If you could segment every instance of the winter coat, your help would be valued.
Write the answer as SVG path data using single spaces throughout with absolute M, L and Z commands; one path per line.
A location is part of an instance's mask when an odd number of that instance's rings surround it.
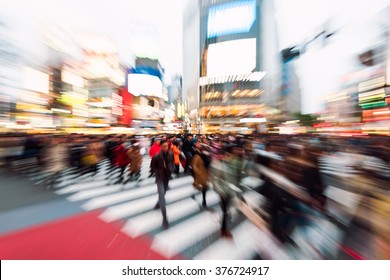
M 194 178 L 194 182 L 193 184 L 195 188 L 204 189 L 208 188 L 207 187 L 208 183 L 210 180 L 209 170 L 205 167 L 205 164 L 201 156 L 197 153 L 196 153 L 193 158 L 193 166 Z
M 135 173 L 139 172 L 142 166 L 143 158 L 140 152 L 140 150 L 141 149 L 132 147 L 127 151 L 127 155 L 129 159 L 130 169 L 130 173 Z
M 243 166 L 242 160 L 235 158 L 228 162 L 223 160 L 213 160 L 210 166 L 210 176 L 213 187 L 216 192 L 222 197 L 227 198 L 233 198 L 236 194 L 235 190 L 232 187 L 238 188 L 241 180 L 241 174 Z
M 194 142 L 188 139 L 185 139 L 183 143 L 183 152 L 192 154 L 193 152 Z
M 161 146 L 156 142 L 155 142 L 150 149 L 149 152 L 150 157 L 152 158 L 159 153 L 160 153 L 161 149 Z
M 151 166 L 155 174 L 156 179 L 156 183 L 158 181 L 167 181 L 171 178 L 170 177 L 173 172 L 174 168 L 173 156 L 172 152 L 168 151 L 166 156 L 166 160 L 164 160 L 164 157 L 163 152 L 158 153 L 158 154 L 153 157 L 151 162 Z
M 125 167 L 129 164 L 129 159 L 127 155 L 127 150 L 123 144 L 114 149 L 114 159 L 113 164 L 114 166 Z
M 180 149 L 176 146 L 175 145 L 171 145 L 171 150 L 173 154 L 174 158 L 174 163 L 175 165 L 179 165 L 180 163 L 180 154 L 182 153 Z

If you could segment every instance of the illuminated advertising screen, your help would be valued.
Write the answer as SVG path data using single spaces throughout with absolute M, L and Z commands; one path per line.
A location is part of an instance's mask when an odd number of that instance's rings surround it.
M 251 73 L 256 67 L 256 38 L 251 38 L 249 39 L 245 39 L 228 41 L 209 45 L 207 60 L 207 76 L 211 77 L 215 77 L 228 75 L 243 74 Z
M 46 93 L 46 95 L 49 91 L 49 75 L 35 69 L 27 67 L 23 67 L 22 74 L 22 87 L 25 89 L 42 93 Z
M 162 98 L 162 94 L 163 90 L 162 82 L 158 77 L 150 75 L 144 74 L 129 74 L 128 77 L 128 92 L 135 96 L 149 96 L 153 97 Z
M 215 37 L 233 34 L 245 33 L 250 31 L 253 25 L 256 20 L 256 0 L 244 0 L 242 1 L 237 1 L 212 7 L 209 9 L 209 13 L 207 26 L 207 37 L 210 38 L 215 38 Z
M 64 70 L 63 70 L 61 74 L 62 81 L 69 84 L 79 87 L 79 88 L 83 88 L 85 84 L 83 78 L 71 72 Z

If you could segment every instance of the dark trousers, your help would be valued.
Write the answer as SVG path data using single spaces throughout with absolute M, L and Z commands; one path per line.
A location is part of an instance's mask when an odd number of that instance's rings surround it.
M 150 163 L 150 169 L 149 173 L 150 171 L 149 177 L 152 177 L 154 175 L 154 171 L 152 167 L 152 163 Z
M 186 158 L 186 162 L 184 170 L 185 173 L 187 173 L 192 161 L 192 154 L 189 152 L 184 152 Z
M 165 179 L 157 179 L 158 198 L 158 204 L 161 210 L 161 211 L 163 218 L 164 221 L 167 221 L 166 204 L 165 198 L 165 194 L 168 188 L 169 183 L 169 179 Z
M 221 230 L 223 230 L 223 231 L 228 229 L 227 225 L 228 223 L 228 218 L 229 218 L 228 214 L 228 210 L 231 200 L 231 198 L 229 197 L 222 197 L 222 196 L 220 197 L 221 201 L 221 207 L 223 215 L 222 217 L 222 221 Z
M 176 164 L 178 165 L 175 165 L 175 174 L 177 174 L 178 176 L 180 168 L 180 164 Z
M 98 168 L 97 164 L 94 164 L 90 166 L 90 169 L 92 173 L 97 173 L 98 169 Z
M 120 170 L 119 180 L 122 181 L 124 180 L 124 172 L 126 169 L 126 165 L 125 167 L 121 166 L 120 168 L 119 166 Z

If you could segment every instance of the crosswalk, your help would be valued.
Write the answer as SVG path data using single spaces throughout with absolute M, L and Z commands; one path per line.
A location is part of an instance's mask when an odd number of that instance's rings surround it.
M 145 156 L 140 181 L 121 184 L 116 184 L 116 176 L 120 175 L 118 170 L 109 174 L 109 161 L 104 161 L 99 164 L 98 173 L 94 175 L 88 174 L 79 177 L 73 168 L 63 173 L 53 191 L 71 202 L 77 202 L 85 211 L 102 210 L 99 218 L 107 223 L 122 221 L 123 225 L 121 231 L 131 237 L 136 238 L 147 235 L 152 238 L 151 249 L 168 258 L 172 258 L 180 256 L 191 259 L 253 259 L 259 257 L 269 259 L 322 258 L 321 254 L 308 255 L 297 247 L 283 245 L 271 236 L 261 231 L 233 207 L 229 210 L 231 219 L 230 226 L 233 237 L 232 239 L 225 239 L 220 237 L 220 225 L 222 213 L 219 206 L 219 196 L 212 190 L 208 191 L 207 196 L 208 209 L 203 209 L 201 205 L 202 198 L 200 193 L 192 187 L 193 178 L 189 176 L 181 176 L 170 181 L 170 187 L 166 195 L 168 220 L 170 224 L 169 228 L 165 230 L 161 227 L 162 219 L 160 210 L 153 210 L 158 198 L 154 178 L 148 178 L 150 159 Z M 248 191 L 243 195 L 249 206 L 260 206 L 264 200 L 261 195 L 253 191 Z M 29 174 L 32 180 L 40 180 L 39 174 Z M 317 248 L 324 247 L 324 244 L 318 244 Z M 323 239 L 322 243 L 329 242 Z

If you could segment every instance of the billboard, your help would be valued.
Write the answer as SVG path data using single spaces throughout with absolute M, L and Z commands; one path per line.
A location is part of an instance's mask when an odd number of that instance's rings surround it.
M 68 84 L 73 85 L 80 88 L 84 88 L 85 85 L 84 78 L 69 71 L 63 70 L 61 73 L 61 77 L 62 81 Z
M 214 6 L 209 9 L 209 13 L 207 25 L 207 38 L 213 38 L 221 36 L 233 34 L 246 33 L 250 31 L 252 27 L 256 20 L 256 0 L 242 0 Z
M 23 67 L 22 74 L 22 87 L 25 89 L 42 93 L 49 93 L 49 75 L 35 69 L 27 67 Z
M 256 67 L 256 38 L 251 38 L 249 39 L 244 39 L 228 41 L 209 45 L 207 61 L 207 76 L 216 77 L 221 76 L 247 74 L 253 72 Z
M 129 93 L 125 87 L 124 87 L 120 89 L 120 92 L 123 99 L 123 113 L 122 117 L 120 121 L 120 124 L 126 125 L 130 125 L 133 115 L 132 107 L 133 103 L 133 96 Z
M 153 97 L 162 98 L 163 88 L 162 81 L 157 77 L 152 75 L 144 74 L 129 74 L 128 77 L 128 90 L 132 95 L 137 96 L 148 96 Z

